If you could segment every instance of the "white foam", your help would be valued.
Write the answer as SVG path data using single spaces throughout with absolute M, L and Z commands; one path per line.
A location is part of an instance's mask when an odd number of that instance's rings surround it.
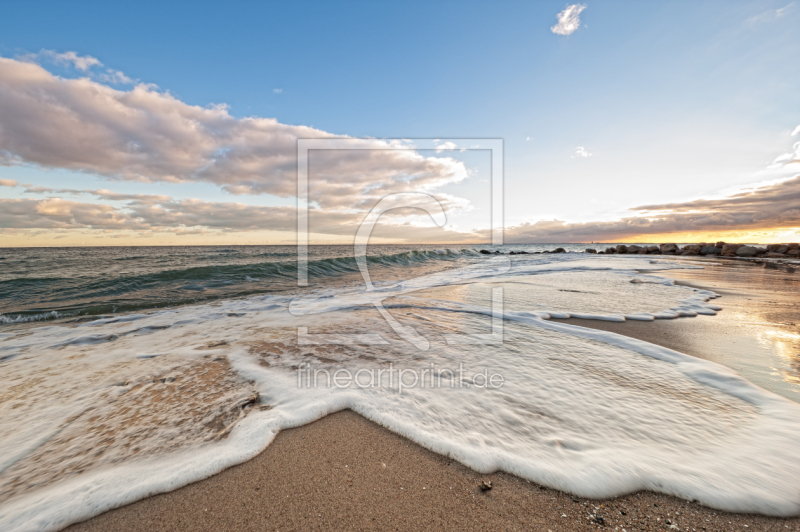
M 11 316 L 0 314 L 0 325 L 4 325 L 44 321 L 57 319 L 65 316 L 65 315 L 56 311 L 51 311 L 46 313 L 31 315 L 23 315 Z

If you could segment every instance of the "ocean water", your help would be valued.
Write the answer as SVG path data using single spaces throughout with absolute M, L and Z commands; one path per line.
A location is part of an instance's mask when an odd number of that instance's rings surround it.
M 644 256 L 594 256 L 581 253 L 501 256 L 480 255 L 481 247 L 371 246 L 367 263 L 372 285 L 366 285 L 348 247 L 311 247 L 309 255 L 309 287 L 297 288 L 294 247 L 30 249 L 0 252 L 0 530 L 52 530 L 148 495 L 174 489 L 257 455 L 281 429 L 298 426 L 347 407 L 394 431 L 483 473 L 501 469 L 535 482 L 588 497 L 607 497 L 647 488 L 727 510 L 782 515 L 800 514 L 800 465 L 794 454 L 800 436 L 800 405 L 756 387 L 728 368 L 638 340 L 559 322 L 555 318 L 651 321 L 717 313 L 716 293 L 677 285 L 669 279 L 669 270 L 702 267 L 688 259 Z M 536 252 L 556 245 L 505 247 Z

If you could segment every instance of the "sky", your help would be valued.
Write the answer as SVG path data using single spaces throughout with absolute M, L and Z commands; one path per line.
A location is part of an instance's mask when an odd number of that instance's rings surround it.
M 443 206 L 448 221 L 441 227 L 419 210 L 394 210 L 382 215 L 372 242 L 466 243 L 490 241 L 492 156 L 464 139 L 503 139 L 504 224 L 505 242 L 659 242 L 674 241 L 787 242 L 800 240 L 800 31 L 800 2 L 759 0 L 706 2 L 356 2 L 179 3 L 7 2 L 0 5 L 0 246 L 290 244 L 297 239 L 297 138 L 348 138 L 362 149 L 355 151 L 315 151 L 309 155 L 310 242 L 349 243 L 367 212 L 386 194 L 420 192 L 432 195 Z M 440 150 L 414 150 L 415 139 L 441 139 Z

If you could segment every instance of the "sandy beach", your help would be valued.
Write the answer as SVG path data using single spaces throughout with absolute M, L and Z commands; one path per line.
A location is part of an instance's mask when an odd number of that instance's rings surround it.
M 342 411 L 299 428 L 282 431 L 265 451 L 252 460 L 175 491 L 147 498 L 67 528 L 71 531 L 110 530 L 154 531 L 183 530 L 359 530 L 380 529 L 403 530 L 461 530 L 465 529 L 562 531 L 595 529 L 620 530 L 800 530 L 800 518 L 782 519 L 752 515 L 730 514 L 662 494 L 643 492 L 608 500 L 589 500 L 546 488 L 501 472 L 483 476 L 443 456 L 437 455 L 350 411 Z M 683 283 L 710 289 L 724 295 L 718 302 L 725 309 L 717 315 L 685 319 L 619 323 L 571 319 L 571 323 L 620 333 L 732 366 L 749 379 L 788 398 L 797 393 L 797 367 L 793 365 L 800 348 L 797 332 L 800 308 L 795 301 L 798 279 L 795 268 L 709 261 L 705 270 L 670 271 L 669 275 Z M 764 356 L 776 357 L 772 367 L 782 378 L 769 377 L 745 366 L 736 367 L 739 355 L 751 349 L 760 344 Z M 484 482 L 492 484 L 490 490 L 480 489 Z

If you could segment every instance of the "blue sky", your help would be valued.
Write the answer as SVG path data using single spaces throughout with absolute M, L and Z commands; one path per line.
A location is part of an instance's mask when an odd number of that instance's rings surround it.
M 271 117 L 284 124 L 312 126 L 326 132 L 361 137 L 396 138 L 503 138 L 505 142 L 507 225 L 555 219 L 571 222 L 609 221 L 629 215 L 628 208 L 646 204 L 680 202 L 724 195 L 750 184 L 793 177 L 792 168 L 767 168 L 776 157 L 793 150 L 792 130 L 800 123 L 800 70 L 795 66 L 800 55 L 800 2 L 779 1 L 661 2 L 585 2 L 578 30 L 567 36 L 550 31 L 565 2 L 286 2 L 218 4 L 208 2 L 131 4 L 6 2 L 0 8 L 0 57 L 18 58 L 45 50 L 89 56 L 139 82 L 152 84 L 190 105 L 226 104 L 232 117 Z M 165 194 L 178 198 L 223 199 L 257 205 L 286 205 L 290 198 L 224 194 L 212 183 L 168 184 L 109 180 L 69 170 L 45 170 L 36 166 L 0 167 L 0 177 L 49 187 L 108 188 L 118 192 Z M 67 78 L 87 75 L 64 66 L 40 61 L 47 70 Z M 459 187 L 480 208 L 478 178 Z M 0 197 L 21 198 L 21 190 L 0 189 Z

